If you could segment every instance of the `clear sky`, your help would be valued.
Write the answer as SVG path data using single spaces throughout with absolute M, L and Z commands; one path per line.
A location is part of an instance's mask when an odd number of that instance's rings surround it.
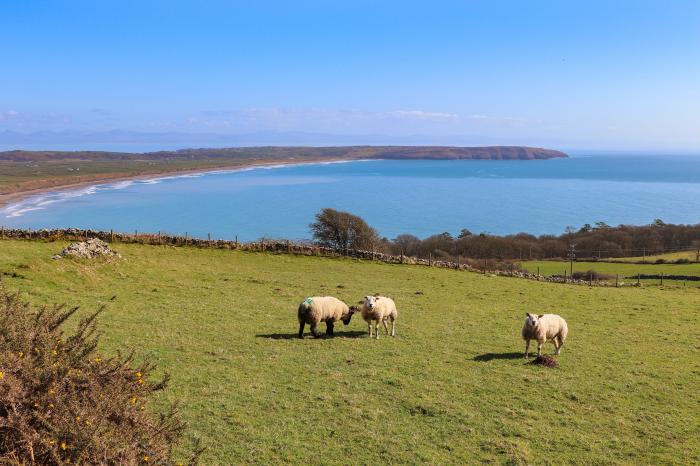
M 0 2 L 0 130 L 30 132 L 52 130 L 166 132 L 238 134 L 256 132 L 301 132 L 349 135 L 385 135 L 388 142 L 409 140 L 428 143 L 523 144 L 567 148 L 700 150 L 700 0 L 580 0 L 338 1 L 16 0 Z

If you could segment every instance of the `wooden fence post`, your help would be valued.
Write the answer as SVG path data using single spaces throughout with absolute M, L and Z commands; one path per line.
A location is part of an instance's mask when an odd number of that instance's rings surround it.
M 564 283 L 567 283 L 567 272 L 565 268 L 564 273 Z
M 540 268 L 538 265 L 537 270 L 537 279 L 539 282 L 540 278 Z
M 619 274 L 616 274 L 616 278 L 615 285 L 616 288 L 619 287 Z
M 590 272 L 589 275 L 589 286 L 592 286 L 592 280 L 593 280 L 592 276 L 592 272 Z
M 638 273 L 637 282 L 638 287 L 640 284 L 640 274 Z
M 239 236 L 235 235 L 235 248 L 238 249 L 238 237 Z
M 429 266 L 432 266 L 432 253 L 429 253 Z
M 212 241 L 211 240 L 211 236 L 210 233 L 207 234 L 208 242 Z
M 403 264 L 404 260 L 404 256 L 403 249 L 401 249 L 400 258 L 400 263 Z
M 663 286 L 663 273 L 661 273 L 660 278 L 660 285 Z

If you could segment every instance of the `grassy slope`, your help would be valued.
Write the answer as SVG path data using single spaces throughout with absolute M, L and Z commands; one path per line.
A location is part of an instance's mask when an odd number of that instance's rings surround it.
M 0 270 L 20 273 L 26 278 L 4 278 L 36 303 L 60 301 L 81 305 L 86 312 L 105 302 L 109 308 L 102 318 L 104 351 L 133 346 L 156 358 L 160 367 L 174 375 L 167 399 L 180 399 L 193 435 L 201 436 L 208 447 L 204 464 L 247 463 L 340 463 L 373 464 L 387 462 L 446 464 L 491 461 L 499 463 L 659 464 L 700 462 L 700 343 L 698 339 L 699 289 L 610 289 L 560 285 L 454 271 L 321 258 L 131 245 L 118 246 L 125 259 L 114 263 L 89 264 L 48 258 L 63 245 L 0 240 Z M 375 290 L 395 297 L 399 307 L 398 337 L 371 341 L 364 336 L 365 325 L 356 319 L 333 339 L 296 340 L 296 306 L 306 295 L 331 293 L 350 302 Z M 544 369 L 525 364 L 519 333 L 524 311 L 556 311 L 567 318 L 571 331 L 557 370 Z

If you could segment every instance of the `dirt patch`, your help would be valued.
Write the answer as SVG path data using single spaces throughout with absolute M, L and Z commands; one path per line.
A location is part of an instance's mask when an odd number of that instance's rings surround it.
M 540 365 L 546 367 L 553 368 L 558 366 L 558 361 L 554 357 L 547 355 L 540 355 L 535 358 L 530 364 L 536 365 Z

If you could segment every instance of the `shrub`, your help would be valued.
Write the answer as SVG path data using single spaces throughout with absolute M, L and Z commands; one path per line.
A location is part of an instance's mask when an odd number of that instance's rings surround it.
M 691 260 L 687 258 L 680 258 L 676 260 L 675 259 L 675 264 L 687 264 L 691 263 Z
M 103 358 L 97 352 L 96 319 L 101 310 L 81 320 L 72 336 L 64 336 L 61 326 L 78 310 L 62 306 L 34 309 L 14 295 L 6 291 L 0 283 L 0 463 L 43 464 L 172 464 L 172 450 L 181 437 L 185 428 L 174 405 L 167 413 L 156 416 L 146 409 L 146 402 L 153 393 L 165 387 L 168 377 L 153 383 L 149 377 L 153 367 L 148 361 L 135 365 L 132 354 L 125 357 Z M 190 462 L 196 462 L 196 454 Z
M 662 264 L 666 263 L 666 260 L 662 258 L 659 258 L 655 260 L 655 264 Z

